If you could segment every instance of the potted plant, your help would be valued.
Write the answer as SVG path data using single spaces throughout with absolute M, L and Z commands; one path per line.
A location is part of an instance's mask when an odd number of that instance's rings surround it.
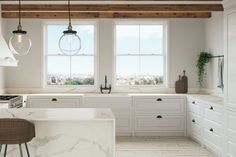
M 198 72 L 198 82 L 201 88 L 202 86 L 203 88 L 204 82 L 204 78 L 206 74 L 205 71 L 205 66 L 207 62 L 208 64 L 212 55 L 210 53 L 206 52 L 201 52 L 198 56 L 197 65 L 196 65 Z

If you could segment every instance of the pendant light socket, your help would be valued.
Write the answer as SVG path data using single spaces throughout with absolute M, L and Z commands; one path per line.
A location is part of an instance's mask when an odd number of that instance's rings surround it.
M 80 52 L 81 46 L 81 40 L 79 36 L 77 35 L 77 31 L 73 30 L 71 22 L 70 7 L 70 0 L 68 0 L 68 12 L 69 22 L 67 30 L 63 31 L 63 35 L 62 36 L 59 40 L 59 47 L 61 52 L 66 55 L 75 55 Z
M 9 47 L 12 52 L 12 53 L 16 54 L 20 56 L 23 56 L 28 54 L 32 46 L 31 40 L 27 35 L 27 31 L 25 31 L 22 29 L 21 20 L 21 0 L 19 0 L 19 24 L 18 22 L 17 30 L 15 30 L 12 32 L 13 34 L 9 41 Z

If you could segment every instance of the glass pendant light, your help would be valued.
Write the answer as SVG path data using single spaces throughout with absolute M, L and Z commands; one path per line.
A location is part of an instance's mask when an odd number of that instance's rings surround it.
M 59 40 L 59 47 L 61 52 L 66 55 L 75 55 L 80 51 L 81 47 L 81 40 L 79 36 L 77 35 L 77 31 L 73 30 L 72 27 L 71 21 L 70 6 L 70 0 L 68 0 L 68 7 L 69 21 L 68 30 L 64 31 L 62 36 Z
M 12 31 L 13 35 L 10 39 L 9 42 L 9 46 L 10 50 L 14 53 L 12 54 L 16 54 L 20 56 L 26 55 L 28 54 L 30 50 L 32 45 L 31 40 L 27 35 L 27 32 L 22 29 L 21 20 L 21 0 L 19 0 L 19 23 L 17 27 L 17 30 Z

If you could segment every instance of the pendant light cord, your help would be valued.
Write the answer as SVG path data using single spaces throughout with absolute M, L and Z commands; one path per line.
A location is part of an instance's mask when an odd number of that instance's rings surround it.
M 19 18 L 18 30 L 22 30 L 21 21 L 21 0 L 19 0 L 19 8 L 18 12 L 19 11 L 18 13 L 19 15 L 18 14 Z
M 70 4 L 70 0 L 68 0 L 68 7 L 69 21 L 69 25 L 68 30 L 72 30 L 71 17 L 71 11 Z

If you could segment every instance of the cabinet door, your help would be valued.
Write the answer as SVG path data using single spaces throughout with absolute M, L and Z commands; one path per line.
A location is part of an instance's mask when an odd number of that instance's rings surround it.
M 156 97 L 158 98 L 152 97 L 154 98 L 136 98 L 134 101 L 135 109 L 135 113 L 138 114 L 158 114 L 156 113 L 165 114 L 178 114 L 184 115 L 185 113 L 185 108 L 184 99 L 172 98 L 164 98 Z
M 227 73 L 226 77 L 227 76 L 226 80 L 227 84 L 226 93 L 226 100 L 228 105 L 236 109 L 236 99 L 235 95 L 236 91 L 236 69 L 235 71 L 236 63 L 236 23 L 236 11 L 227 15 L 227 37 L 228 42 L 227 45 L 227 55 L 226 59 Z
M 31 108 L 75 108 L 79 107 L 80 103 L 80 99 L 63 98 L 53 97 L 51 98 L 37 98 L 29 99 L 28 105 L 27 106 Z
M 151 115 L 147 116 L 136 116 L 135 129 L 137 131 L 149 131 L 153 132 L 160 131 L 180 131 L 184 132 L 185 126 L 185 117 L 183 116 L 176 116 L 158 115 Z
M 188 122 L 187 120 L 188 124 L 187 122 L 188 128 L 187 126 L 188 131 L 187 129 L 188 135 L 192 138 L 198 140 L 196 141 L 201 141 L 202 134 L 201 117 L 198 115 L 194 114 L 190 112 L 188 114 Z
M 131 97 L 84 97 L 83 99 L 83 103 L 81 107 L 84 108 L 110 108 L 115 115 L 130 115 L 131 111 L 131 103 L 132 105 Z

